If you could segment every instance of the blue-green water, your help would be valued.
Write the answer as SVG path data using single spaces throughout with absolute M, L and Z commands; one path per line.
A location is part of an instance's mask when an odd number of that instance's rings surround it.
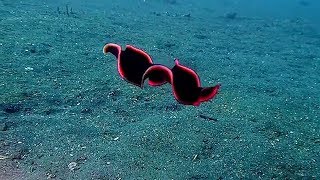
M 32 1 L 0 0 L 0 180 L 91 179 L 121 180 L 132 179 L 190 180 L 233 179 L 320 179 L 320 78 L 319 67 L 320 63 L 319 2 L 310 0 L 299 1 L 225 0 L 159 0 L 75 1 Z M 213 100 L 202 104 L 198 107 L 181 105 L 174 99 L 170 84 L 155 88 L 148 86 L 142 89 L 127 83 L 118 76 L 115 57 L 101 53 L 103 45 L 111 42 L 122 45 L 131 44 L 148 52 L 155 62 L 172 67 L 174 58 L 179 58 L 181 63 L 195 70 L 199 74 L 203 87 L 221 83 L 221 90 Z

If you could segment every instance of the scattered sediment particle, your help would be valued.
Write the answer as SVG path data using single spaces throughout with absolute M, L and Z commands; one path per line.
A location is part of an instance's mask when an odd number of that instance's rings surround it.
M 191 14 L 189 13 L 187 14 L 183 14 L 182 17 L 185 17 L 190 18 L 191 16 Z
M 107 97 L 111 99 L 113 101 L 119 100 L 118 99 L 121 94 L 121 91 L 118 89 L 114 89 L 116 90 L 112 90 L 109 92 Z
M 202 174 L 195 174 L 197 175 L 192 175 L 187 179 L 192 179 L 199 180 L 204 179 L 208 179 L 210 178 L 206 175 Z
M 162 45 L 166 48 L 173 48 L 177 45 L 174 43 L 170 42 L 166 42 Z
M 198 158 L 198 154 L 195 154 L 192 159 L 192 161 L 196 161 L 199 157 Z
M 24 147 L 20 147 L 22 148 L 18 148 L 20 149 L 16 151 L 9 157 L 13 160 L 21 160 L 27 155 L 28 151 L 28 149 Z
M 52 179 L 56 178 L 56 175 L 51 173 L 46 173 L 47 179 Z
M 320 138 L 317 138 L 313 139 L 314 143 L 319 144 L 320 144 Z
M 9 141 L 3 140 L 1 138 L 0 143 L 0 149 L 2 149 L 4 147 L 10 146 L 11 143 Z
M 44 112 L 46 115 L 50 115 L 50 114 L 54 113 L 55 110 L 51 108 L 47 109 L 45 109 Z
M 31 67 L 25 67 L 25 71 L 32 71 L 35 70 Z
M 182 108 L 183 107 L 179 104 L 175 103 L 173 104 L 166 104 L 164 107 L 165 111 L 170 111 L 171 112 L 176 111 L 180 111 Z
M 79 169 L 78 164 L 75 162 L 70 162 L 68 165 L 68 167 L 70 171 L 74 171 L 78 169 Z
M 5 123 L 0 123 L 0 131 L 7 131 L 8 129 L 8 125 Z
M 86 160 L 87 162 L 87 157 L 83 156 L 81 156 L 79 157 L 74 161 L 80 164 L 83 164 Z
M 229 12 L 225 14 L 225 18 L 231 19 L 235 19 L 237 17 L 237 13 L 235 12 Z
M 15 113 L 20 111 L 22 107 L 20 104 L 7 104 L 9 105 L 5 105 L 3 109 L 4 112 L 9 113 Z
M 50 49 L 53 47 L 49 44 L 45 43 L 32 44 L 34 43 L 27 43 L 23 49 L 23 54 L 28 55 L 36 54 L 39 55 L 45 55 L 50 53 Z
M 94 111 L 90 108 L 85 108 L 81 110 L 81 113 L 84 114 L 89 114 L 93 112 Z
M 102 133 L 103 139 L 110 141 L 115 141 L 119 140 L 120 137 L 118 132 L 117 132 L 113 130 L 107 130 Z
M 0 160 L 10 159 L 9 158 L 9 156 L 0 155 Z
M 153 14 L 157 16 L 161 16 L 161 13 L 157 12 L 153 12 Z
M 217 122 L 218 120 L 217 119 L 206 115 L 200 114 L 198 117 L 208 121 L 212 121 Z

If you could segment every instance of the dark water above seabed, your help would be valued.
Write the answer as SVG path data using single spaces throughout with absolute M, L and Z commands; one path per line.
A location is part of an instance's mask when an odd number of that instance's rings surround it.
M 320 63 L 319 2 L 315 0 L 269 0 L 211 0 L 166 0 L 68 1 L 0 0 L 0 180 L 27 179 L 173 179 L 320 179 L 320 78 L 319 67 Z M 181 63 L 195 70 L 199 75 L 203 86 L 222 85 L 220 92 L 212 101 L 204 103 L 197 107 L 180 105 L 173 97 L 170 85 L 154 88 L 147 85 L 142 89 L 129 84 L 118 76 L 115 57 L 102 54 L 102 47 L 110 41 L 122 45 L 131 44 L 149 53 L 155 62 L 173 67 L 173 58 L 179 58 Z

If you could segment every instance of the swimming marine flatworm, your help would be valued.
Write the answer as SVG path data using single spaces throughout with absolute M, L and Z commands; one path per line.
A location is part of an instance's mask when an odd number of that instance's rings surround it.
M 137 86 L 141 88 L 143 87 L 144 81 L 148 79 L 148 84 L 151 86 L 158 86 L 162 85 L 166 83 L 170 83 L 172 87 L 174 96 L 177 101 L 182 104 L 189 105 L 199 106 L 203 102 L 211 100 L 218 92 L 220 84 L 210 87 L 201 87 L 201 85 L 199 77 L 195 71 L 187 67 L 180 64 L 178 59 L 175 59 L 175 64 L 173 68 L 169 68 L 163 65 L 159 64 L 154 64 L 151 57 L 144 51 L 134 47 L 130 45 L 126 45 L 125 51 L 120 46 L 116 44 L 110 43 L 104 46 L 103 51 L 105 53 L 110 53 L 114 55 L 117 59 L 117 65 L 120 76 L 128 82 Z

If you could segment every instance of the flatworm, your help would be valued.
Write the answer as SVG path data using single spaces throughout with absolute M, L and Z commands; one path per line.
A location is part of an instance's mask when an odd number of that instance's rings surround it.
M 199 77 L 195 71 L 187 67 L 180 64 L 178 59 L 175 59 L 175 66 L 171 69 L 163 65 L 159 64 L 154 64 L 151 57 L 144 51 L 140 49 L 134 47 L 130 45 L 126 45 L 125 51 L 120 46 L 116 44 L 110 43 L 104 46 L 103 51 L 105 53 L 110 53 L 114 55 L 117 59 L 117 65 L 120 76 L 128 82 L 137 86 L 141 88 L 143 87 L 144 81 L 148 79 L 148 84 L 151 86 L 158 86 L 162 85 L 166 83 L 170 83 L 172 87 L 174 96 L 177 101 L 182 104 L 189 105 L 199 106 L 203 102 L 211 100 L 218 92 L 220 84 L 210 87 L 201 87 L 201 85 Z

